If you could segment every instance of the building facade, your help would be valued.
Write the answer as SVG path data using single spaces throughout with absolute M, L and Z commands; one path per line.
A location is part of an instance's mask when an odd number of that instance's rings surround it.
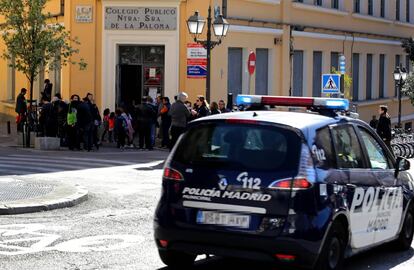
M 213 49 L 211 59 L 211 101 L 226 99 L 228 93 L 239 93 L 306 96 L 321 96 L 321 75 L 339 68 L 339 55 L 346 55 L 346 72 L 352 79 L 352 85 L 347 91 L 362 119 L 368 121 L 378 110 L 378 104 L 388 104 L 393 123 L 397 122 L 398 102 L 393 73 L 396 66 L 401 65 L 412 71 L 412 66 L 401 46 L 401 39 L 414 36 L 414 0 L 201 0 L 70 0 L 51 0 L 48 4 L 48 9 L 53 15 L 53 20 L 64 24 L 73 37 L 78 37 L 81 43 L 78 58 L 84 58 L 88 65 L 87 71 L 80 71 L 77 66 L 67 66 L 57 70 L 49 70 L 47 66 L 37 80 L 34 99 L 38 99 L 43 87 L 43 80 L 48 77 L 54 85 L 54 92 L 60 92 L 66 100 L 72 94 L 84 95 L 89 92 L 94 93 L 101 108 L 114 108 L 121 105 L 139 103 L 142 96 L 162 94 L 171 98 L 180 91 L 186 91 L 194 101 L 197 95 L 205 95 L 205 51 L 194 43 L 194 39 L 188 32 L 186 21 L 197 9 L 204 18 L 209 6 L 220 9 L 231 25 L 228 35 L 221 44 Z M 13 101 L 21 87 L 27 87 L 27 82 L 22 75 L 8 67 L 8 62 L 0 60 L 0 112 L 6 115 L 13 115 Z M 409 99 L 403 98 L 403 121 L 408 124 L 414 120 L 414 111 Z M 256 55 L 256 70 L 253 76 L 249 74 L 247 66 L 249 54 L 253 51 Z

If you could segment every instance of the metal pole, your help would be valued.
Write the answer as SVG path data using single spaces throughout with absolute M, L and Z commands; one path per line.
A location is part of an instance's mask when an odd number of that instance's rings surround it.
M 11 122 L 9 121 L 7 121 L 7 134 L 10 135 L 11 133 Z
M 402 100 L 402 87 L 403 85 L 402 78 L 398 84 L 399 88 L 398 103 L 399 101 L 398 121 L 398 127 L 400 128 L 402 127 L 401 122 L 401 117 L 402 103 L 401 98 Z
M 207 56 L 207 66 L 206 85 L 206 99 L 209 103 L 210 101 L 210 79 L 211 69 L 210 71 L 211 63 L 211 40 L 212 34 L 211 30 L 212 22 L 212 16 L 211 14 L 212 10 L 210 5 L 208 10 L 207 27 L 207 40 L 206 44 Z

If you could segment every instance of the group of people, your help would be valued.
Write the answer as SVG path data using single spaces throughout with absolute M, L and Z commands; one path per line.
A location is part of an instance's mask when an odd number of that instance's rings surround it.
M 204 96 L 198 96 L 194 106 L 188 99 L 188 95 L 183 92 L 176 96 L 173 105 L 168 97 L 157 96 L 156 101 L 151 97 L 143 97 L 140 104 L 136 106 L 123 106 L 118 108 L 113 112 L 109 109 L 105 109 L 102 116 L 94 100 L 93 94 L 89 93 L 83 98 L 78 95 L 72 95 L 68 103 L 62 100 L 60 93 L 50 97 L 50 87 L 45 85 L 45 90 L 42 94 L 38 119 L 39 124 L 38 132 L 40 136 L 60 138 L 62 146 L 66 146 L 71 150 L 83 150 L 91 151 L 95 146 L 98 150 L 103 142 L 116 143 L 118 148 L 123 149 L 127 147 L 136 147 L 134 143 L 136 137 L 138 137 L 138 147 L 142 149 L 153 150 L 157 137 L 161 139 L 161 147 L 172 149 L 179 137 L 186 129 L 188 122 L 198 118 L 210 115 L 229 112 L 224 101 L 214 102 L 210 106 Z M 16 108 L 18 129 L 22 130 L 22 124 L 27 116 L 27 102 L 25 97 L 27 90 L 23 88 L 16 101 Z

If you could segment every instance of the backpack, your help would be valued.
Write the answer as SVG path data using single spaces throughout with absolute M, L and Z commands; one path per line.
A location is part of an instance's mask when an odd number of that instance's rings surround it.
M 72 110 L 71 106 L 70 104 L 67 116 L 67 124 L 71 126 L 75 125 L 77 122 L 77 115 L 76 110 Z

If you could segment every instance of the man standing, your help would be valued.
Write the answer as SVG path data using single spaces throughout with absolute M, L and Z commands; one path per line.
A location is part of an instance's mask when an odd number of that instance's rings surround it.
M 137 114 L 138 129 L 139 141 L 139 148 L 144 150 L 144 145 L 147 150 L 153 150 L 153 146 L 151 142 L 151 129 L 154 123 L 154 120 L 156 116 L 156 112 L 153 107 L 150 103 L 151 99 L 144 97 L 142 99 L 142 103 L 137 108 L 136 114 Z
M 26 119 L 27 109 L 27 102 L 25 96 L 27 92 L 27 89 L 23 88 L 22 87 L 21 91 L 16 100 L 16 104 L 15 111 L 17 114 L 16 120 L 17 128 L 18 131 L 23 131 L 23 124 Z
M 172 137 L 170 146 L 170 150 L 173 148 L 181 134 L 185 132 L 187 125 L 188 120 L 191 116 L 191 112 L 190 111 L 185 104 L 184 104 L 188 97 L 189 96 L 185 93 L 183 92 L 178 95 L 178 99 L 177 100 L 171 107 L 169 114 L 171 117 L 171 137 Z
M 42 95 L 43 95 L 42 99 L 43 98 L 49 102 L 51 102 L 51 98 L 53 85 L 50 81 L 51 80 L 47 79 L 44 82 L 44 89 Z
M 220 100 L 218 104 L 219 107 L 219 111 L 222 113 L 226 113 L 231 112 L 230 110 L 226 108 L 226 104 L 225 104 L 224 100 Z
M 379 111 L 380 115 L 377 127 L 377 132 L 381 138 L 389 148 L 390 150 L 391 148 L 391 121 L 390 117 L 387 112 L 388 110 L 387 106 L 383 105 L 381 105 Z
M 83 102 L 78 105 L 77 112 L 77 123 L 79 127 L 80 133 L 82 134 L 84 145 L 84 150 L 87 150 L 88 152 L 92 150 L 93 138 L 93 126 L 94 122 L 93 117 L 90 106 L 89 106 L 87 97 L 86 99 L 85 97 L 84 102 Z
M 377 129 L 378 124 L 378 120 L 376 119 L 376 115 L 374 115 L 373 114 L 372 119 L 369 124 L 373 129 Z

